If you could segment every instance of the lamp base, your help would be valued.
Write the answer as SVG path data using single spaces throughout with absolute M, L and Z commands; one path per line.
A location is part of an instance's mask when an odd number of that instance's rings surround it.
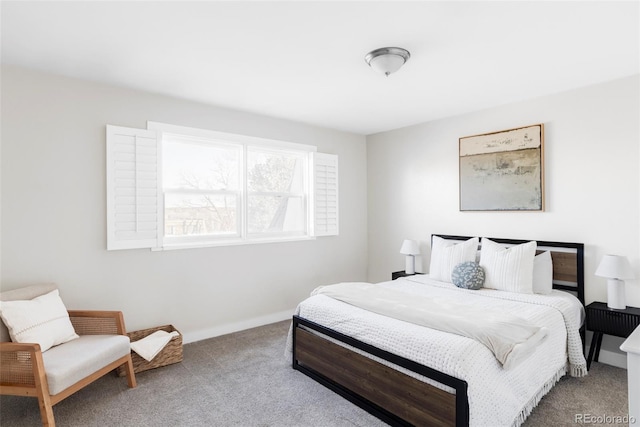
M 612 309 L 626 309 L 625 292 L 625 285 L 624 281 L 616 279 L 608 279 L 608 299 L 607 306 Z
M 415 259 L 413 255 L 407 255 L 406 258 L 405 273 L 408 274 L 415 274 Z

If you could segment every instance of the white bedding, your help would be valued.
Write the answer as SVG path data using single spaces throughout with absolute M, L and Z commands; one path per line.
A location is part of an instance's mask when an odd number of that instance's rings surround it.
M 475 300 L 471 303 L 462 301 L 459 297 L 450 297 L 430 295 L 426 296 L 400 291 L 396 288 L 390 288 L 375 284 L 359 282 L 349 282 L 320 287 L 313 291 L 312 295 L 322 294 L 357 307 L 385 316 L 438 330 L 471 338 L 485 345 L 501 363 L 504 369 L 509 369 L 531 354 L 536 345 L 546 336 L 547 328 L 539 327 L 518 316 L 508 313 L 503 310 L 493 309 L 490 304 L 481 304 Z
M 381 286 L 425 296 L 454 296 L 466 302 L 473 301 L 519 316 L 538 326 L 548 328 L 547 336 L 535 349 L 530 356 L 511 369 L 505 370 L 487 347 L 472 339 L 432 329 L 373 313 L 323 295 L 311 296 L 298 306 L 295 314 L 380 348 L 461 379 L 468 382 L 470 426 L 519 426 L 539 401 L 568 370 L 576 377 L 586 374 L 586 363 L 583 356 L 578 332 L 583 318 L 583 307 L 576 298 L 565 292 L 553 291 L 551 295 L 518 294 L 486 289 L 475 291 L 460 289 L 451 284 L 430 280 L 427 276 L 419 275 L 379 284 Z M 291 333 L 287 343 L 287 352 L 291 351 Z M 398 368 L 409 375 L 423 379 L 414 373 Z M 570 354 L 572 363 L 567 362 Z M 435 384 L 444 389 L 448 387 Z

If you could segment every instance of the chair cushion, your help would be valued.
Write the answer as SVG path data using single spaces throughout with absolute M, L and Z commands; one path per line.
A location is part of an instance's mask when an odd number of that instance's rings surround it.
M 77 339 L 54 347 L 42 354 L 50 393 L 54 395 L 59 393 L 75 383 L 90 375 L 105 366 L 130 353 L 130 341 L 128 336 L 122 335 L 84 335 Z

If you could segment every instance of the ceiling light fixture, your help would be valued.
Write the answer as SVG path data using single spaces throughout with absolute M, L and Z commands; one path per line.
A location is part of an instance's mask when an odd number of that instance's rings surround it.
M 410 53 L 406 49 L 395 47 L 385 47 L 383 48 L 376 49 L 370 52 L 365 56 L 365 60 L 371 68 L 387 76 L 397 71 L 407 62 L 410 57 Z

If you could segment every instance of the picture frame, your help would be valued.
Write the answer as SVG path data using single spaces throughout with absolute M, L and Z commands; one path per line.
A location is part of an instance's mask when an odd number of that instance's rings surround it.
M 460 211 L 544 211 L 544 126 L 542 123 L 506 130 L 459 138 L 459 191 Z

